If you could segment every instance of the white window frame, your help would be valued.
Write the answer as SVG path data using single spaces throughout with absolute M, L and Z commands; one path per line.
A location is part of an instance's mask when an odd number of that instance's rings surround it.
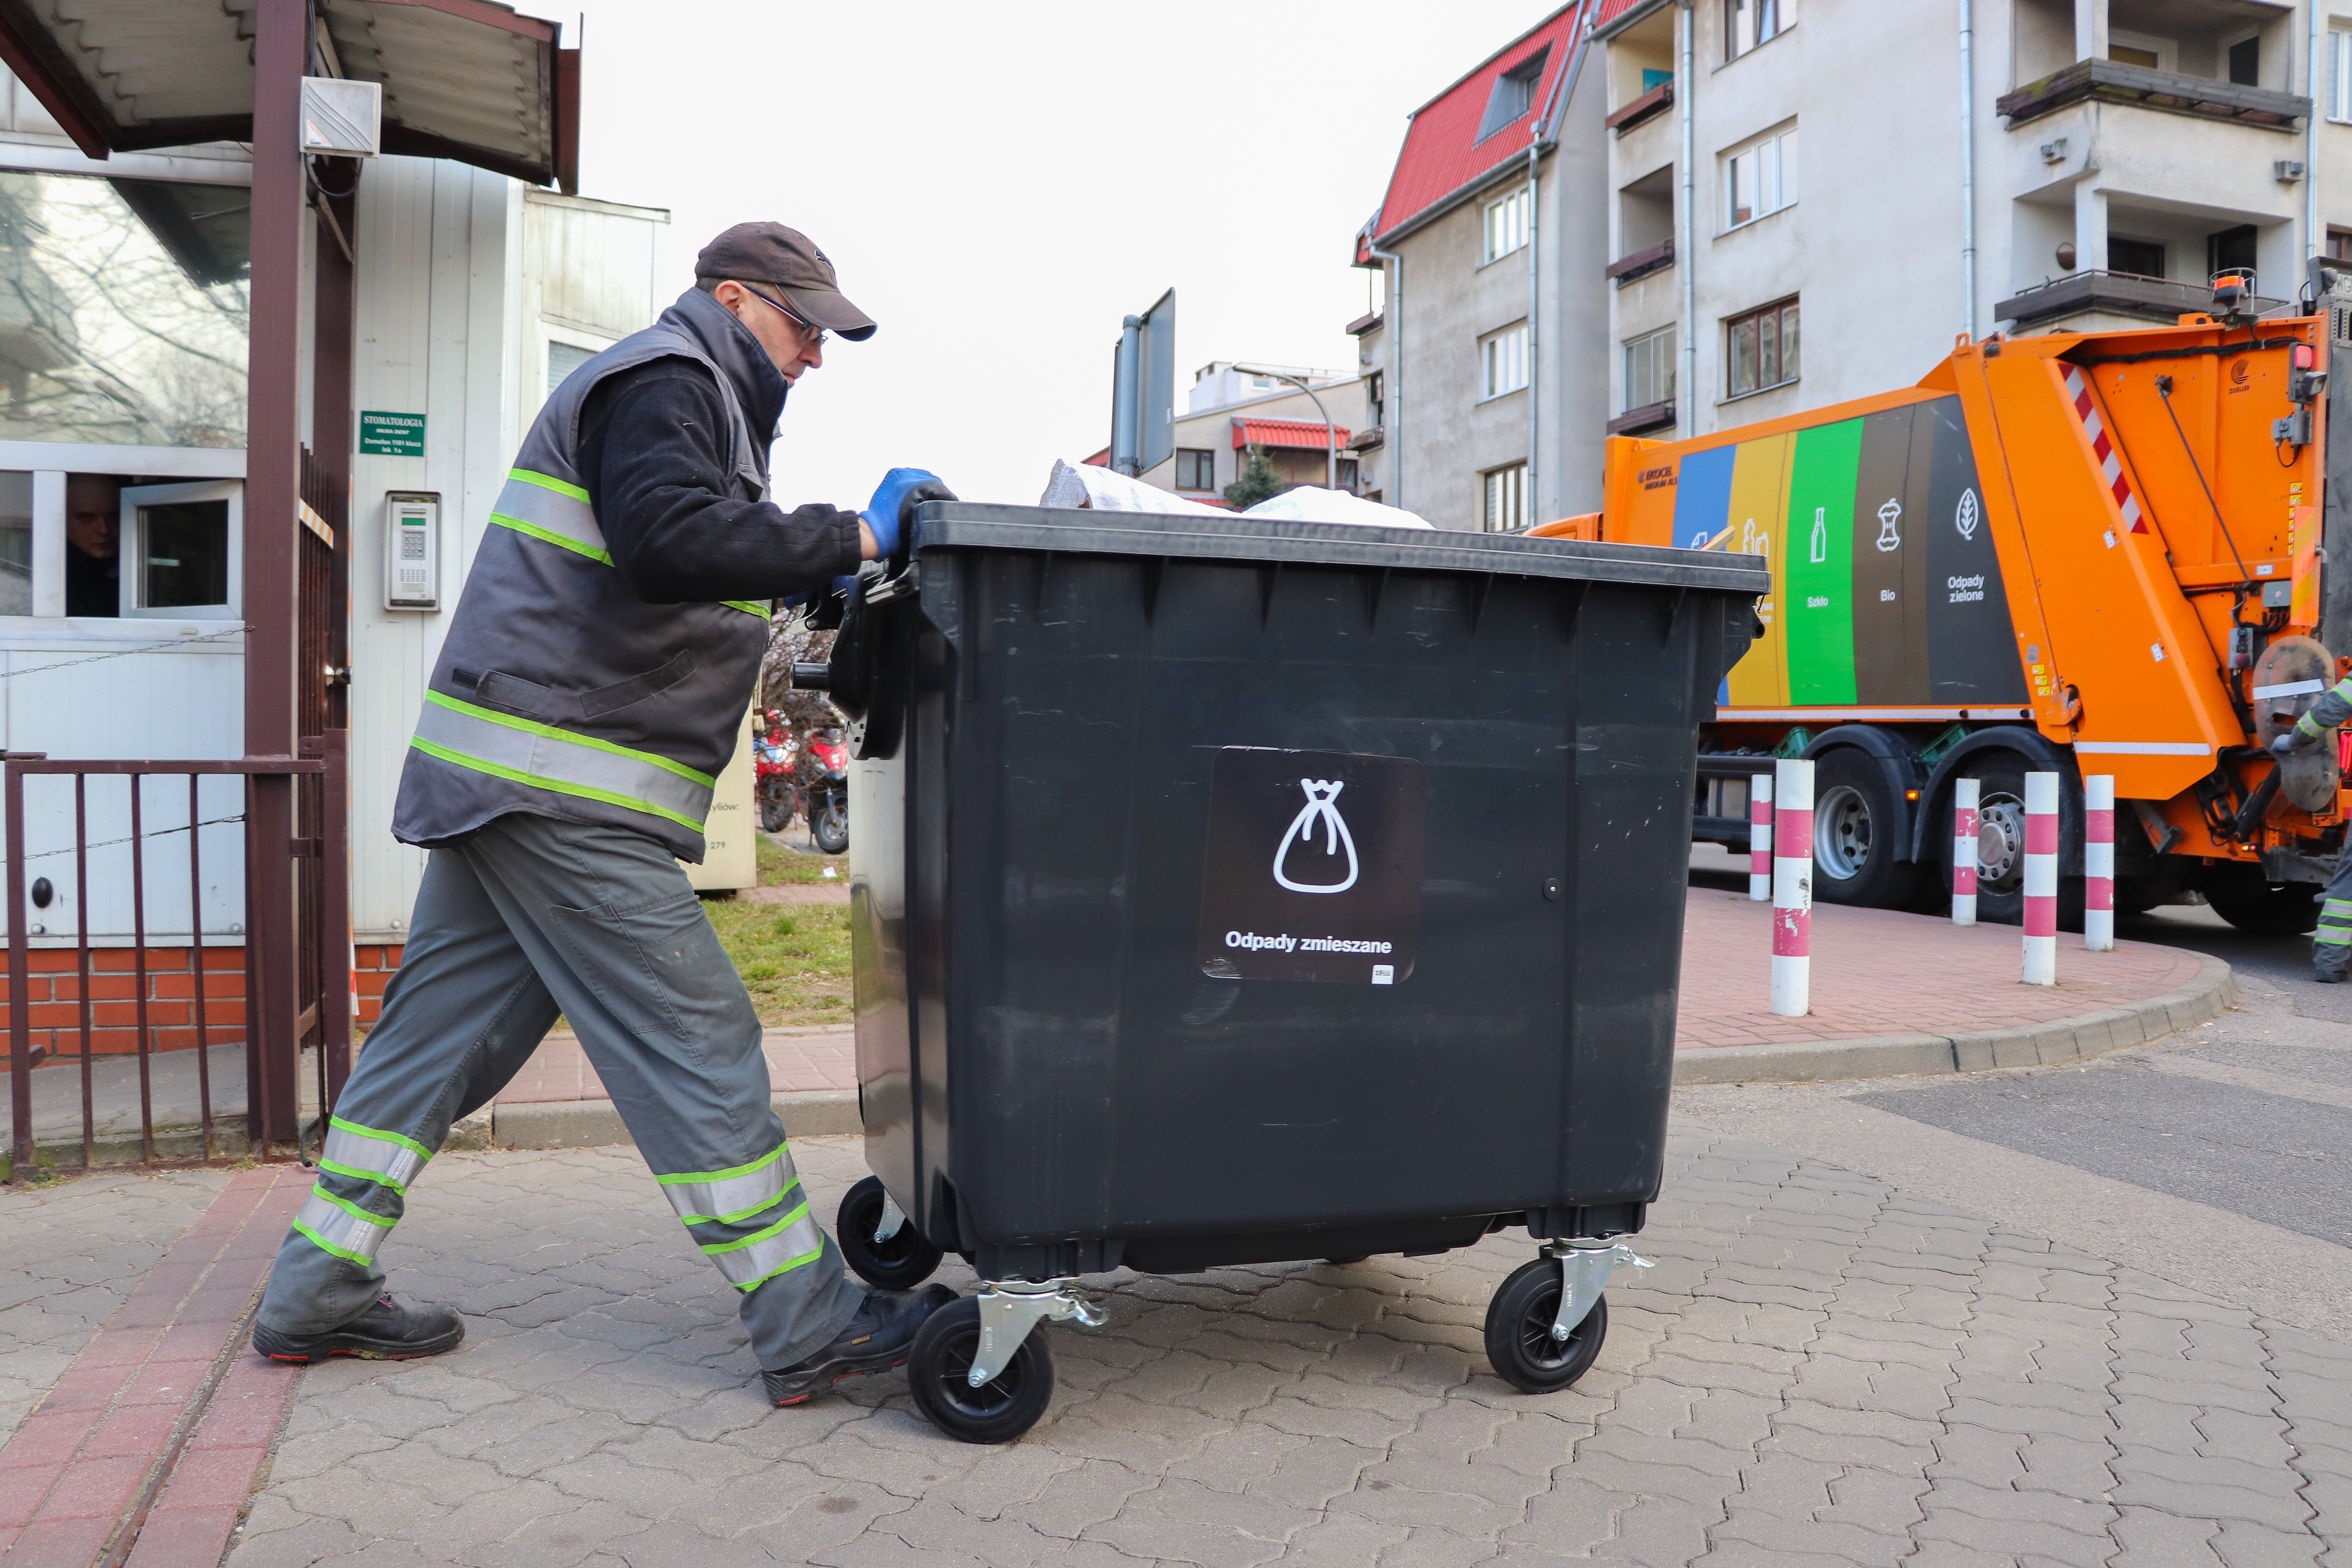
M 1718 187 L 1721 194 L 1720 232 L 1726 234 L 1752 225 L 1796 205 L 1798 198 L 1798 125 L 1793 120 L 1723 153 L 1719 157 Z M 1745 218 L 1738 217 L 1738 178 L 1743 168 L 1752 171 L 1749 176 L 1758 186 L 1756 204 Z
M 2352 123 L 2352 25 L 2338 25 L 2332 23 L 2326 33 L 2327 62 L 2328 66 L 2326 118 L 2336 123 Z
M 539 383 L 538 395 L 525 412 L 525 425 L 537 415 L 555 388 L 545 384 L 551 344 L 558 343 L 596 353 L 614 345 L 618 340 L 560 324 L 541 318 L 538 324 L 534 373 Z
M 2108 36 L 2110 50 L 2117 45 L 2156 54 L 2158 63 L 2155 68 L 2168 72 L 2178 72 L 2178 47 L 2177 40 L 2111 27 Z M 2221 63 L 2226 72 L 2226 55 Z
M 1526 248 L 1529 237 L 1528 218 L 1532 205 L 1531 187 L 1523 184 L 1486 205 L 1483 211 L 1481 266 L 1486 265 Z M 1497 227 L 1501 227 L 1505 243 L 1497 245 Z
M 169 621 L 241 619 L 244 480 L 215 479 L 125 487 L 122 492 L 118 549 L 120 605 L 119 618 Z M 148 557 L 138 509 L 145 505 L 213 500 L 227 501 L 227 535 L 226 602 L 218 605 L 148 607 L 138 603 Z
M 1527 528 L 1527 462 L 1522 460 L 1482 472 L 1479 477 L 1478 512 L 1480 531 L 1491 532 L 1506 532 Z
M 1622 350 L 1621 414 L 1662 402 L 1671 404 L 1675 400 L 1678 363 L 1677 326 L 1671 324 L 1623 341 Z M 1664 342 L 1662 396 L 1638 399 L 1634 395 L 1634 373 L 1636 354 L 1645 352 L 1655 353 L 1652 346 Z
M 1480 338 L 1478 345 L 1480 384 L 1483 392 L 1478 401 L 1486 402 L 1525 390 L 1528 384 L 1528 323 L 1524 320 Z
M 1793 25 L 1796 0 L 1739 0 L 1748 16 L 1747 40 L 1743 42 L 1740 29 L 1732 17 L 1732 5 L 1727 3 L 1720 7 L 1725 26 L 1722 63 L 1727 66 L 1786 34 Z M 1756 21 L 1769 3 L 1775 15 L 1775 27 L 1771 33 L 1759 39 L 1753 37 Z

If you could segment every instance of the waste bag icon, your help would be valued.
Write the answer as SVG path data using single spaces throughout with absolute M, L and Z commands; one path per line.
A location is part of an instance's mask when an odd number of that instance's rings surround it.
M 1274 880 L 1286 890 L 1312 894 L 1338 894 L 1355 887 L 1360 870 L 1357 851 L 1346 821 L 1337 808 L 1336 799 L 1346 786 L 1344 781 L 1302 778 L 1298 784 L 1307 798 L 1277 847 L 1273 863 Z M 1322 829 L 1324 857 L 1336 858 L 1344 849 L 1346 876 L 1338 881 L 1314 882 L 1293 879 L 1285 870 L 1286 861 L 1292 856 L 1294 844 L 1310 849 L 1318 826 Z

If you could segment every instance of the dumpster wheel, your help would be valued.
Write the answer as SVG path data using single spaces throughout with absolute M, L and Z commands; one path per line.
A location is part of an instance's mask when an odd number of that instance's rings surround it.
M 1619 1267 L 1650 1267 L 1623 1245 L 1580 1245 L 1548 1244 L 1541 1256 L 1513 1271 L 1491 1300 L 1485 1324 L 1485 1344 L 1496 1373 L 1524 1393 L 1543 1394 L 1570 1386 L 1590 1369 L 1607 1335 L 1607 1309 L 1601 1289 Z
M 1051 1400 L 1055 1380 L 1050 1351 L 1041 1338 L 1026 1334 L 1001 1371 L 976 1388 L 970 1384 L 970 1373 L 982 1348 L 982 1326 L 980 1299 L 968 1296 L 933 1313 L 923 1324 L 912 1345 L 907 1368 L 910 1390 L 919 1409 L 940 1430 L 963 1442 L 997 1445 L 1021 1436 L 1041 1418 Z
M 877 1177 L 868 1176 L 851 1185 L 836 1210 L 835 1236 L 848 1267 L 871 1286 L 889 1289 L 908 1289 L 927 1280 L 939 1266 L 944 1254 L 922 1236 L 890 1199 Z

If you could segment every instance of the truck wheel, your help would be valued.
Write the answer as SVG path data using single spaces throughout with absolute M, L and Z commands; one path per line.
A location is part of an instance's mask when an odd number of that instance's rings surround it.
M 887 1241 L 877 1242 L 873 1237 L 883 1215 L 886 1194 L 878 1179 L 869 1175 L 854 1184 L 843 1197 L 836 1213 L 835 1236 L 847 1266 L 870 1285 L 886 1289 L 908 1289 L 927 1280 L 939 1266 L 944 1254 L 919 1233 L 909 1219 Z
M 2263 935 L 2304 935 L 2315 931 L 2319 920 L 2319 889 L 2307 884 L 2273 885 L 2254 893 L 2233 897 L 2208 894 L 2208 902 L 2217 914 L 2241 931 Z
M 1501 1378 L 1524 1393 L 1544 1394 L 1570 1386 L 1589 1371 L 1608 1331 L 1605 1297 L 1600 1299 L 1563 1342 L 1550 1333 L 1559 1312 L 1561 1287 L 1561 1266 L 1558 1258 L 1539 1258 L 1524 1265 L 1508 1277 L 1491 1300 L 1485 1324 L 1485 1344 L 1491 1364 Z
M 2024 778 L 2029 764 L 2014 752 L 1989 752 L 1972 758 L 1962 774 L 1979 781 L 1978 914 L 1980 923 L 2022 924 L 2026 813 Z M 2084 878 L 2061 876 L 2058 891 L 2058 925 L 2063 931 L 2081 931 L 2085 898 Z M 1948 893 L 1951 877 L 1953 806 L 1948 794 L 1940 805 L 1934 827 L 1943 889 Z
M 960 1441 L 994 1445 L 1018 1438 L 1041 1418 L 1051 1400 L 1055 1382 L 1050 1354 L 1041 1333 L 1032 1331 L 999 1376 L 975 1390 L 967 1378 L 981 1342 L 980 1306 L 976 1298 L 965 1297 L 932 1313 L 924 1322 L 911 1347 L 908 1366 L 910 1391 L 919 1409 L 939 1429 Z
M 1891 792 L 1876 762 L 1856 749 L 1840 748 L 1819 759 L 1816 767 L 1813 892 L 1819 901 L 1874 908 L 1899 908 L 1909 901 L 1916 890 L 1921 870 L 1916 864 L 1896 859 L 1895 824 L 1897 815 Z

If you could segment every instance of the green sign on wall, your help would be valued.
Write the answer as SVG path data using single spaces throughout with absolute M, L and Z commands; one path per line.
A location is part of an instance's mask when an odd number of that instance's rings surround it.
M 425 415 L 364 410 L 359 414 L 359 450 L 362 455 L 424 456 L 425 422 Z

